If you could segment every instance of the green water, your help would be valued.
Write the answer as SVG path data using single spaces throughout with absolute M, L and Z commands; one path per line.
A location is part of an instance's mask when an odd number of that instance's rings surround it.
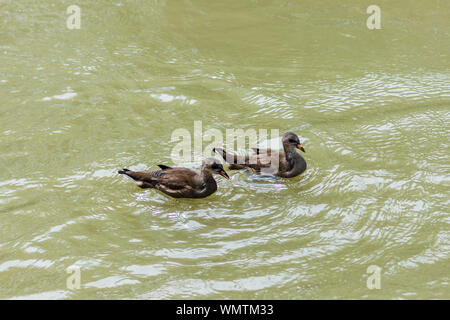
M 381 299 L 450 298 L 449 279 L 450 233 L 449 196 L 450 176 L 449 149 L 450 125 L 450 5 L 449 1 L 118 1 L 1 1 L 0 11 L 0 298 L 89 299 L 171 299 L 175 298 L 212 299 Z M 194 121 L 202 121 L 203 129 L 276 129 L 298 133 L 305 147 L 308 170 L 300 177 L 289 180 L 258 180 L 247 172 L 230 172 L 231 181 L 218 178 L 219 190 L 211 197 L 199 200 L 170 199 L 154 190 L 142 190 L 116 172 L 123 167 L 153 171 L 160 162 L 172 166 L 170 134 L 178 127 L 193 131 Z M 72 31 L 66 27 L 66 8 L 73 3 L 81 7 L 81 29 Z M 366 8 L 373 3 L 381 7 L 381 30 L 368 30 Z M 66 287 L 69 266 L 80 267 L 81 289 Z M 381 289 L 368 289 L 368 266 L 379 266 Z M 198 170 L 198 164 L 186 164 Z

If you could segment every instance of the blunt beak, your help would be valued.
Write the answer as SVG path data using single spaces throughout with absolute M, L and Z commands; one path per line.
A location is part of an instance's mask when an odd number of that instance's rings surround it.
M 303 144 L 297 144 L 297 148 L 304 152 L 306 152 L 302 145 Z
M 219 174 L 227 179 L 230 179 L 227 173 L 223 170 L 222 170 L 218 172 Z

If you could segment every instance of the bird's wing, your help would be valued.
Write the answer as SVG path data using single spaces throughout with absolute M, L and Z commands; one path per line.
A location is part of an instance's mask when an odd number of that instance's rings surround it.
M 270 149 L 255 148 L 251 148 L 257 155 L 262 154 L 268 155 L 270 158 L 272 150 Z
M 156 185 L 157 189 L 173 197 L 186 197 L 194 193 L 197 188 L 200 187 L 199 183 L 198 174 L 194 171 L 189 169 L 183 168 L 174 168 L 163 173 L 165 174 L 161 178 Z
M 248 166 L 252 167 L 270 167 L 273 159 L 281 159 L 280 154 L 279 152 L 271 150 L 272 149 L 258 149 L 259 152 L 250 156 L 248 160 Z

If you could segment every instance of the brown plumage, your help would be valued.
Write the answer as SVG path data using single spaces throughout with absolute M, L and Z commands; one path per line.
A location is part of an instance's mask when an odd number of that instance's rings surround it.
M 203 162 L 200 174 L 190 169 L 184 168 L 173 168 L 163 165 L 158 165 L 162 170 L 147 172 L 137 172 L 126 169 L 118 171 L 119 174 L 125 174 L 134 180 L 139 187 L 144 188 L 154 188 L 174 198 L 203 198 L 209 196 L 217 190 L 217 184 L 212 174 L 216 173 L 221 175 L 228 179 L 230 179 L 223 168 L 222 164 L 213 158 L 210 158 Z
M 250 168 L 257 174 L 263 173 L 268 174 L 272 174 L 280 177 L 289 178 L 294 177 L 302 173 L 306 170 L 306 162 L 302 156 L 296 151 L 296 148 L 304 152 L 305 151 L 299 140 L 298 136 L 294 133 L 288 132 L 283 135 L 282 140 L 284 152 L 280 152 L 272 149 L 265 149 L 253 148 L 254 154 L 250 155 L 242 156 L 233 155 L 220 148 L 214 148 L 213 151 L 219 153 L 229 165 L 229 169 L 236 170 Z

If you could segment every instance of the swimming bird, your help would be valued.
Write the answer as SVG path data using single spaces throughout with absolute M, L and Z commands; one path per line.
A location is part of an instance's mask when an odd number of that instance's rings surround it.
M 125 168 L 117 172 L 120 174 L 124 174 L 133 179 L 140 188 L 154 188 L 174 198 L 204 198 L 214 193 L 217 189 L 217 184 L 213 176 L 214 172 L 228 179 L 229 178 L 222 165 L 219 161 L 213 158 L 208 158 L 203 162 L 200 174 L 188 168 L 174 168 L 164 165 L 158 165 L 161 170 L 146 172 L 136 172 Z
M 240 156 L 230 154 L 221 148 L 214 148 L 213 151 L 221 155 L 226 162 L 229 163 L 229 170 L 236 170 L 250 168 L 256 173 L 259 174 L 262 172 L 266 174 L 273 174 L 280 177 L 287 178 L 292 178 L 304 172 L 307 166 L 305 160 L 296 150 L 296 148 L 304 152 L 305 150 L 296 134 L 291 132 L 288 132 L 283 135 L 282 140 L 284 152 L 280 152 L 275 150 L 269 149 L 252 148 L 254 152 L 252 155 Z

